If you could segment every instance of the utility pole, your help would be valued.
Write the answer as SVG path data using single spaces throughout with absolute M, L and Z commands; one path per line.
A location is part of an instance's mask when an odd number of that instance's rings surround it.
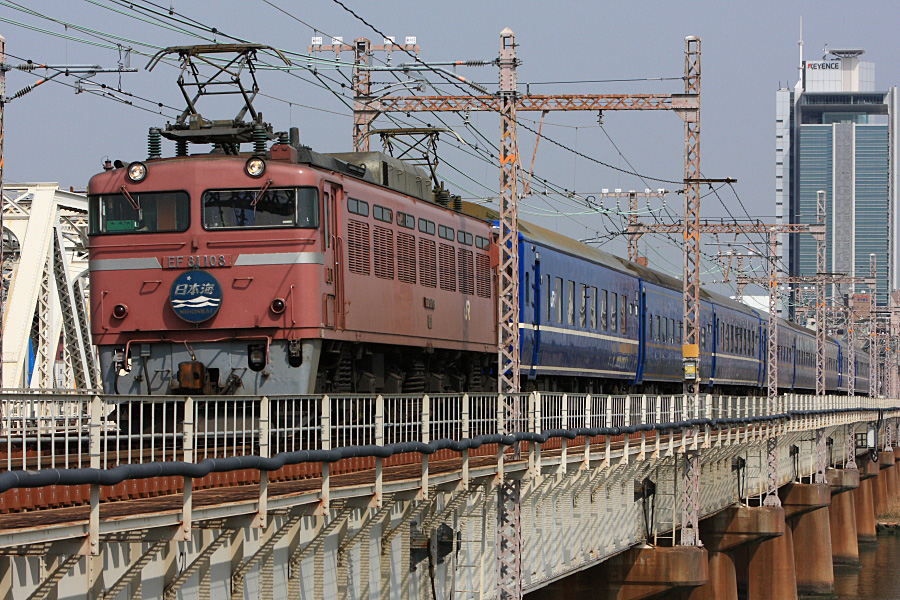
M 5 278 L 5 266 L 4 245 L 6 240 L 3 207 L 3 170 L 5 162 L 4 146 L 5 136 L 5 108 L 6 104 L 29 93 L 39 86 L 62 74 L 71 75 L 82 75 L 86 78 L 99 73 L 112 73 L 137 72 L 137 68 L 128 68 L 104 69 L 97 65 L 58 65 L 26 63 L 21 65 L 13 66 L 6 63 L 5 44 L 5 38 L 0 35 L 0 388 L 3 384 L 3 356 L 2 333 L 5 323 L 7 294 Z M 6 96 L 6 73 L 13 69 L 29 72 L 39 69 L 49 69 L 57 71 L 19 90 L 11 97 Z

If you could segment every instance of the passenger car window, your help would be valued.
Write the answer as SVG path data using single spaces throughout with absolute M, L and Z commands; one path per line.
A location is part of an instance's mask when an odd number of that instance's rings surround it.
M 554 308 L 554 322 L 562 324 L 562 278 L 555 278 L 554 287 L 551 297 L 551 304 Z
M 607 314 L 608 300 L 608 294 L 607 290 L 602 290 L 601 299 L 601 307 L 600 311 L 601 329 L 606 331 L 608 327 L 608 318 Z
M 617 298 L 617 294 L 612 292 L 610 294 L 609 314 L 610 316 L 609 320 L 610 322 L 610 331 L 616 332 L 617 328 L 617 317 L 618 313 Z
M 579 304 L 578 308 L 579 318 L 578 322 L 580 327 L 587 327 L 587 315 L 588 293 L 588 287 L 584 284 L 580 284 L 579 291 Z
M 597 325 L 597 287 L 590 287 L 589 308 L 589 320 L 591 330 L 596 329 Z

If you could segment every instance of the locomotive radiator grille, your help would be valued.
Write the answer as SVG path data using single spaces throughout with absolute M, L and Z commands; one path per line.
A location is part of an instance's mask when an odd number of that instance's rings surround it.
M 439 253 L 440 286 L 442 290 L 456 292 L 456 259 L 453 246 L 441 243 Z
M 393 230 L 375 225 L 374 232 L 374 240 L 375 276 L 384 279 L 394 279 L 394 251 Z
M 421 285 L 433 288 L 437 286 L 437 282 L 436 265 L 437 261 L 436 252 L 436 245 L 434 241 L 426 239 L 419 239 L 419 276 Z
M 473 253 L 472 251 L 461 248 L 458 250 L 459 282 L 459 288 L 461 294 L 468 295 L 474 295 Z
M 403 232 L 397 232 L 397 261 L 398 279 L 405 283 L 416 284 L 416 265 L 415 240 L 414 236 Z
M 349 220 L 348 229 L 349 269 L 351 273 L 366 275 L 370 275 L 370 247 L 369 224 L 353 220 Z

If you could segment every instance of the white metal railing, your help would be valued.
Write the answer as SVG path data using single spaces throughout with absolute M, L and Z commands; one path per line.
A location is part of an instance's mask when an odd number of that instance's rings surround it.
M 283 452 L 467 438 L 520 431 L 543 432 L 560 429 L 618 427 L 683 421 L 696 418 L 743 419 L 787 411 L 832 410 L 848 408 L 890 408 L 899 401 L 863 397 L 791 395 L 781 396 L 771 412 L 767 398 L 701 395 L 699 404 L 690 408 L 681 395 L 637 395 L 623 396 L 562 392 L 524 393 L 502 397 L 493 393 L 439 394 L 292 396 L 204 396 L 193 398 L 170 396 L 105 396 L 85 394 L 57 394 L 4 391 L 0 393 L 0 448 L 5 449 L 5 470 L 27 469 L 101 467 L 158 461 L 201 461 L 207 458 L 253 455 L 271 456 Z M 92 436 L 100 454 L 90 461 Z

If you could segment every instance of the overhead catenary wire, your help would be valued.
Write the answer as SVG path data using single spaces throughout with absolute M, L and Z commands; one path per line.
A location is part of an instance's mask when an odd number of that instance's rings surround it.
M 341 98 L 345 106 L 350 110 L 352 110 L 347 101 L 349 99 L 342 93 L 338 93 L 325 83 L 322 79 L 329 80 L 336 85 L 341 85 L 342 91 L 346 89 L 346 85 L 333 79 L 328 77 L 321 73 L 319 73 L 316 77 L 319 81 L 319 87 L 326 89 L 337 97 Z M 573 193 L 571 194 L 561 186 L 556 186 L 556 189 L 546 189 L 551 193 L 559 194 L 561 198 L 567 200 L 577 198 L 577 195 Z M 217 30 L 199 23 L 199 21 L 194 21 L 198 29 L 207 31 L 213 33 L 214 36 L 219 35 L 226 37 L 230 37 L 233 39 L 238 39 L 240 38 L 235 38 Z M 136 3 L 131 3 L 115 2 L 115 4 L 124 8 L 134 10 L 137 8 Z M 640 177 L 647 177 L 642 175 L 635 170 L 629 171 L 625 169 L 618 169 L 614 166 L 608 165 L 611 168 Z M 90 0 L 86 0 L 92 4 L 113 10 L 125 15 L 125 11 L 114 8 L 106 7 L 98 2 Z M 595 162 L 600 162 L 600 164 L 606 164 L 584 154 L 585 153 L 576 152 L 576 154 L 588 160 L 591 160 Z M 552 185 L 548 180 L 538 177 L 537 180 L 542 182 L 545 185 Z M 269 95 L 270 98 L 282 101 L 288 104 L 297 104 Z M 674 183 L 680 183 L 673 180 L 665 180 L 654 178 L 650 178 L 656 181 L 660 181 Z M 621 233 L 619 232 L 607 232 L 611 239 L 612 238 Z M 556 144 L 569 151 L 573 150 L 565 145 L 565 144 L 558 143 Z M 586 206 L 596 211 L 596 207 L 591 207 L 589 202 L 585 201 L 585 206 Z M 142 19 L 142 21 L 152 24 L 156 24 L 150 19 Z M 186 34 L 188 33 L 186 29 L 182 28 L 181 27 L 180 32 Z M 523 125 L 524 129 L 534 132 L 534 130 L 528 127 Z M 307 23 L 303 23 L 317 31 L 320 31 Z M 332 64 L 340 64 L 336 61 L 328 61 Z M 476 127 L 469 130 L 475 131 L 480 134 Z M 555 140 L 551 140 L 545 136 L 542 137 L 549 140 L 554 144 Z M 607 211 L 607 213 L 616 214 L 616 211 Z M 141 43 L 136 40 L 130 40 L 129 42 Z M 351 64 L 349 63 L 340 63 L 344 66 Z M 615 228 L 620 226 L 611 222 Z M 151 2 L 143 2 L 146 4 L 153 5 Z M 152 45 L 146 44 L 145 47 L 153 47 Z M 604 218 L 609 219 L 609 214 L 607 214 Z M 553 208 L 559 213 L 560 211 L 551 206 Z M 459 172 L 463 171 L 459 169 L 455 169 Z M 652 210 L 649 214 L 655 214 Z M 191 35 L 198 35 L 195 33 L 191 33 Z M 488 138 L 484 138 L 486 142 Z M 562 188 L 562 192 L 558 191 Z M 414 59 L 418 60 L 415 56 Z M 307 80 L 308 82 L 315 83 Z M 202 35 L 197 37 L 203 37 Z M 309 108 L 315 108 L 314 106 Z M 484 137 L 482 133 L 481 137 Z M 489 189 L 486 186 L 485 189 Z

